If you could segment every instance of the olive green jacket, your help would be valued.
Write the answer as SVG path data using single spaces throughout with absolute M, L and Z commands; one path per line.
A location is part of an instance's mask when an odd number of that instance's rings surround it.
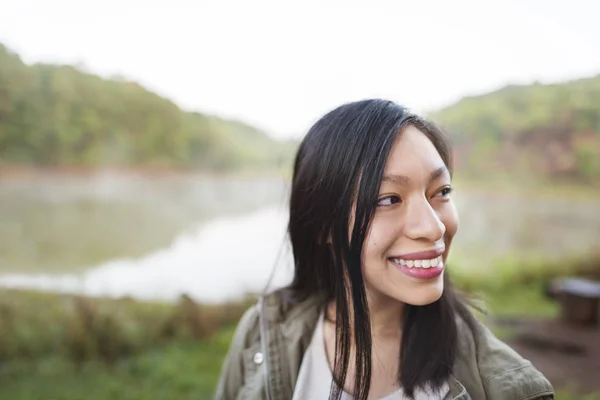
M 286 298 L 278 291 L 260 298 L 257 306 L 250 309 L 241 318 L 223 367 L 216 394 L 216 400 L 291 400 L 303 356 L 311 340 L 320 311 L 318 299 L 310 299 L 298 303 Z M 453 369 L 453 375 L 449 382 L 452 398 L 463 400 L 507 400 L 554 399 L 553 386 L 540 372 L 508 346 L 499 340 L 484 326 L 475 334 L 460 320 L 459 327 L 461 332 L 458 356 Z

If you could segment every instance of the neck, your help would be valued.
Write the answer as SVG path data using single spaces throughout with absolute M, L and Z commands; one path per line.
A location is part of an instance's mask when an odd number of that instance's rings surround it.
M 371 291 L 367 290 L 367 298 L 369 310 L 369 314 L 371 323 L 371 330 L 373 338 L 382 337 L 401 336 L 402 328 L 402 321 L 404 309 L 404 304 L 396 300 L 383 295 L 374 295 Z

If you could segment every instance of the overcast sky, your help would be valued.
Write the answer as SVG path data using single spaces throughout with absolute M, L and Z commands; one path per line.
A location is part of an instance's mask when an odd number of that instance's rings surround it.
M 392 99 L 419 111 L 441 107 L 465 95 L 481 93 L 511 83 L 563 80 L 600 73 L 600 2 L 592 0 L 546 1 L 488 0 L 350 1 L 302 0 L 298 2 L 246 0 L 234 1 L 168 0 L 0 0 L 0 41 L 19 53 L 26 62 L 40 61 L 81 64 L 91 71 L 106 76 L 120 74 L 137 81 L 189 110 L 197 110 L 245 120 L 279 137 L 302 135 L 315 120 L 328 110 L 344 102 L 374 96 Z

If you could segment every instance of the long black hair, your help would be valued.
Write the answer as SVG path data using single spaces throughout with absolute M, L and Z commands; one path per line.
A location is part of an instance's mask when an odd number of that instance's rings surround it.
M 404 126 L 413 125 L 422 131 L 432 142 L 450 171 L 452 167 L 451 148 L 443 133 L 433 124 L 390 101 L 371 99 L 345 104 L 328 113 L 315 123 L 303 140 L 296 155 L 293 173 L 288 230 L 292 246 L 294 261 L 294 278 L 289 288 L 300 299 L 315 295 L 322 296 L 323 306 L 335 300 L 336 310 L 336 338 L 334 368 L 330 398 L 340 399 L 346 378 L 353 336 L 356 355 L 354 397 L 361 400 L 367 399 L 371 380 L 371 328 L 361 264 L 363 245 L 374 211 L 385 165 L 394 140 Z M 407 395 L 413 396 L 414 390 L 427 384 L 437 389 L 449 378 L 456 355 L 458 336 L 456 317 L 460 316 L 475 330 L 473 316 L 452 287 L 447 272 L 444 275 L 445 288 L 439 300 L 429 305 L 419 306 L 406 305 L 403 313 L 399 376 L 399 383 Z M 349 226 L 353 217 L 354 227 Z

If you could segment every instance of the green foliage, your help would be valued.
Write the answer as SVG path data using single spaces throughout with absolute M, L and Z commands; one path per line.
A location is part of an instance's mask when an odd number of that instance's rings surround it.
M 19 400 L 32 400 L 47 399 L 76 400 L 83 399 L 94 400 L 117 399 L 129 400 L 190 399 L 209 399 L 213 396 L 221 365 L 232 337 L 232 329 L 225 329 L 215 335 L 200 342 L 185 340 L 170 343 L 152 348 L 142 354 L 118 360 L 115 364 L 109 367 L 101 363 L 89 362 L 82 368 L 75 368 L 70 361 L 60 354 L 49 355 L 35 360 L 15 360 L 0 367 L 0 398 Z
M 576 161 L 576 165 L 578 169 L 584 177 L 591 179 L 595 177 L 600 175 L 600 159 L 599 154 L 591 147 L 580 147 L 575 150 Z
M 296 143 L 276 141 L 254 128 L 240 122 L 222 119 L 197 113 L 183 112 L 174 103 L 151 92 L 136 83 L 118 78 L 107 80 L 69 66 L 41 64 L 30 66 L 24 64 L 19 57 L 0 44 L 0 164 L 24 164 L 44 166 L 82 165 L 95 167 L 108 165 L 129 166 L 183 167 L 219 171 L 253 167 L 259 169 L 271 169 L 289 166 Z
M 600 400 L 600 393 L 591 393 L 584 395 L 576 395 L 576 389 L 569 387 L 563 388 L 556 388 L 556 394 L 555 398 L 562 400 Z
M 19 400 L 47 398 L 52 399 L 172 399 L 202 399 L 211 397 L 236 323 L 244 310 L 254 303 L 253 299 L 218 305 L 200 305 L 185 295 L 175 305 L 139 302 L 128 299 L 97 299 L 45 293 L 1 290 L 0 298 L 0 397 Z
M 451 265 L 451 275 L 460 288 L 468 292 L 476 292 L 494 295 L 498 294 L 502 295 L 514 287 L 518 289 L 542 286 L 557 278 L 565 276 L 584 276 L 594 279 L 600 279 L 600 253 L 558 258 L 549 258 L 538 255 L 508 256 L 489 261 L 488 265 L 477 268 L 471 266 L 461 267 L 460 263 L 456 265 Z
M 0 398 L 23 400 L 46 398 L 103 400 L 108 399 L 182 399 L 211 398 L 220 372 L 220 368 L 230 343 L 236 321 L 254 300 L 218 305 L 200 305 L 184 295 L 176 305 L 137 302 L 130 299 L 95 299 L 64 295 L 4 290 L 0 294 Z M 597 273 L 598 257 L 590 256 L 550 262 L 505 259 L 493 264 L 490 272 L 474 276 L 453 268 L 453 275 L 459 287 L 482 294 L 485 303 L 492 315 L 556 315 L 556 305 L 542 294 L 543 283 L 559 274 L 587 275 Z M 557 398 L 587 400 L 598 399 L 598 395 L 576 396 L 567 388 L 561 388 Z
M 0 294 L 0 360 L 6 361 L 38 358 L 58 354 L 78 365 L 91 361 L 101 362 L 110 365 L 120 360 L 166 344 L 183 340 L 197 340 L 209 338 L 225 326 L 233 325 L 253 301 L 248 300 L 218 305 L 199 305 L 187 296 L 183 295 L 175 305 L 156 303 L 137 302 L 127 298 L 119 299 L 100 299 L 43 293 L 2 290 Z
M 464 98 L 455 104 L 430 114 L 432 118 L 446 129 L 456 146 L 457 164 L 464 173 L 477 177 L 496 172 L 518 175 L 517 171 L 549 179 L 570 178 L 588 182 L 600 178 L 600 168 L 595 160 L 600 158 L 600 76 L 556 84 L 544 85 L 539 83 L 521 86 L 512 85 L 484 95 Z

